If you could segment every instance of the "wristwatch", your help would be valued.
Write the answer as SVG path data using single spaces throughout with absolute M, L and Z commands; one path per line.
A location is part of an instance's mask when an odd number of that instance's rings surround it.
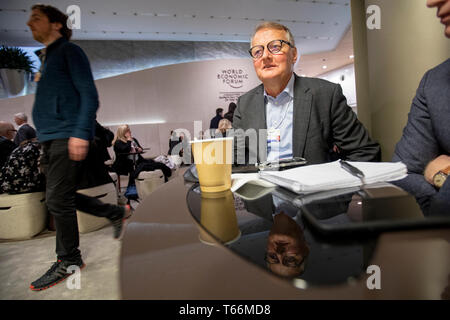
M 448 167 L 444 169 L 437 172 L 433 177 L 433 183 L 437 188 L 441 188 L 444 184 L 450 172 L 450 166 L 448 166 Z

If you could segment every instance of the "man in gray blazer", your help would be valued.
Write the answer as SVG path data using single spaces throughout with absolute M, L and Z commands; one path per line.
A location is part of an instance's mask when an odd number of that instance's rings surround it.
M 447 178 L 450 170 L 450 58 L 446 61 L 425 73 L 413 100 L 407 123 L 402 136 L 395 149 L 393 161 L 402 161 L 408 166 L 408 176 L 404 179 L 394 183 L 414 195 L 426 214 L 437 213 L 450 213 L 450 182 Z M 427 0 L 427 6 L 437 8 L 437 15 L 445 26 L 445 35 L 450 39 L 450 0 Z
M 238 163 L 243 163 L 243 150 L 245 150 L 245 162 L 250 163 L 276 160 L 281 158 L 304 157 L 310 164 L 327 162 L 331 160 L 332 149 L 336 146 L 340 152 L 340 157 L 355 161 L 379 161 L 381 157 L 379 144 L 371 140 L 367 132 L 347 103 L 340 85 L 319 79 L 299 77 L 292 71 L 297 58 L 294 38 L 288 28 L 275 22 L 264 22 L 257 27 L 251 41 L 250 55 L 253 59 L 254 68 L 262 84 L 243 95 L 238 100 L 233 120 L 233 127 L 235 131 Z M 249 131 L 252 131 L 258 141 L 256 144 Z M 245 132 L 247 138 L 243 138 Z

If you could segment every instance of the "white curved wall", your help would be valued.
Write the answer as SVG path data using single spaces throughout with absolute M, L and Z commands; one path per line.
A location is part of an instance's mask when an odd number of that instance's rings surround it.
M 98 121 L 114 130 L 118 125 L 126 123 L 131 125 L 133 133 L 145 147 L 151 147 L 149 155 L 154 156 L 167 153 L 170 130 L 180 128 L 187 128 L 193 135 L 194 121 L 201 121 L 203 125 L 203 130 L 208 129 L 210 120 L 215 114 L 215 109 L 221 107 L 227 110 L 229 102 L 225 96 L 235 98 L 253 88 L 260 83 L 254 71 L 251 59 L 231 59 L 227 60 L 219 60 L 192 62 L 153 68 L 95 81 L 99 93 L 100 107 L 97 115 Z M 1 120 L 12 121 L 14 113 L 24 112 L 30 115 L 34 98 L 34 94 L 21 97 L 1 100 L 0 105 L 2 112 Z M 236 71 L 243 82 L 233 83 L 234 88 L 224 81 L 224 71 L 234 77 L 232 70 Z

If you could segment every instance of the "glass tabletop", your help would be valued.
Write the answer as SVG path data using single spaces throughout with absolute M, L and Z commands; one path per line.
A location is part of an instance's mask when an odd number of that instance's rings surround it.
M 373 235 L 361 237 L 357 236 L 353 237 L 327 238 L 315 232 L 305 220 L 301 209 L 290 201 L 277 194 L 274 189 L 263 192 L 255 189 L 246 193 L 245 199 L 240 196 L 229 191 L 217 193 L 201 193 L 199 185 L 195 183 L 189 190 L 186 197 L 188 208 L 194 218 L 200 225 L 199 240 L 208 245 L 216 245 L 218 241 L 235 253 L 269 272 L 289 281 L 298 288 L 306 288 L 312 286 L 328 285 L 348 283 L 366 274 L 366 270 L 375 248 L 377 237 Z

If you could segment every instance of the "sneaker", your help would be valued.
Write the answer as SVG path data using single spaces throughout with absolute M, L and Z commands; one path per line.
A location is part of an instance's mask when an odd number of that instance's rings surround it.
M 59 260 L 57 260 L 45 274 L 35 281 L 30 284 L 30 289 L 34 291 L 41 291 L 51 287 L 63 281 L 73 273 L 67 273 L 67 268 L 72 265 L 77 265 L 82 269 L 86 266 L 81 259 L 79 263 L 69 263 Z

